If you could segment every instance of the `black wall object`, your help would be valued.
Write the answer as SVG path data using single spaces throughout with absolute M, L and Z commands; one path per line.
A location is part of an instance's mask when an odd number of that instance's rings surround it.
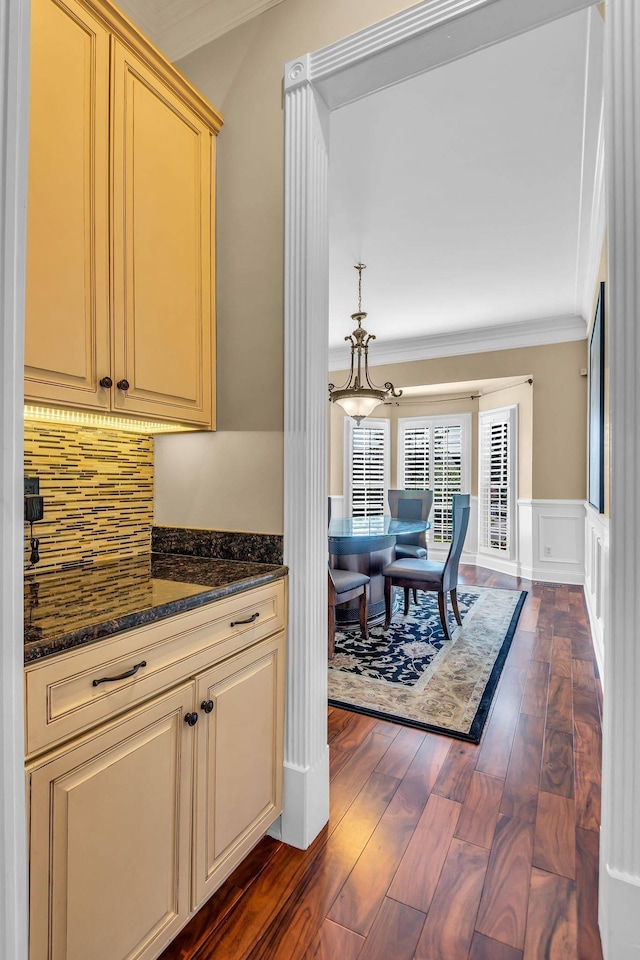
M 589 345 L 589 359 L 588 384 L 589 390 L 588 409 L 589 441 L 588 464 L 588 501 L 600 513 L 604 513 L 604 398 L 605 360 L 605 283 L 601 283 Z

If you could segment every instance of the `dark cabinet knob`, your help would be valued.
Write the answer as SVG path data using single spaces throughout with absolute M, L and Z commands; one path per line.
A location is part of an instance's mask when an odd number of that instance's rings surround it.
M 206 714 L 210 714 L 214 708 L 214 702 L 211 700 L 204 700 L 201 704 L 201 708 Z
M 198 720 L 198 716 L 197 712 L 194 712 L 185 714 L 184 720 L 188 725 L 192 727 L 196 724 Z
M 119 390 L 126 391 L 128 390 L 130 385 L 128 379 L 124 378 L 119 380 L 116 385 Z
M 112 378 L 108 376 L 100 378 L 99 385 L 104 388 L 111 388 L 113 384 Z

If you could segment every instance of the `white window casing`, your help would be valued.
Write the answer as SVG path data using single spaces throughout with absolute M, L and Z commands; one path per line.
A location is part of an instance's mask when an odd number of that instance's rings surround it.
M 479 552 L 513 560 L 517 559 L 516 518 L 517 490 L 517 404 L 493 410 L 480 412 L 478 445 L 479 457 L 478 488 L 478 536 Z
M 471 431 L 471 413 L 413 418 L 400 418 L 398 422 L 398 486 L 403 489 L 433 489 L 434 500 L 430 519 L 431 527 L 427 538 L 433 543 L 442 544 L 450 543 L 452 520 L 451 508 L 453 493 L 470 493 Z
M 390 424 L 388 420 L 367 418 L 358 426 L 351 417 L 344 419 L 344 477 L 345 507 L 347 515 L 358 517 L 381 515 L 388 512 L 387 496 L 390 483 Z

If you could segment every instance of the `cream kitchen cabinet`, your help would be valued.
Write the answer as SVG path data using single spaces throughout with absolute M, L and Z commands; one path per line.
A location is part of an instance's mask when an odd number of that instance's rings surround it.
M 222 122 L 221 117 L 107 0 L 33 0 L 25 361 L 25 396 L 28 401 L 206 426 L 214 426 L 214 140 Z
M 280 580 L 198 609 L 26 667 L 27 750 L 46 741 L 43 729 L 58 746 L 37 750 L 27 765 L 30 867 L 30 960 L 154 960 L 198 908 L 226 878 L 281 812 L 282 790 L 286 580 Z M 80 735 L 67 740 L 54 723 L 76 714 Z M 103 722 L 90 726 L 96 714 Z

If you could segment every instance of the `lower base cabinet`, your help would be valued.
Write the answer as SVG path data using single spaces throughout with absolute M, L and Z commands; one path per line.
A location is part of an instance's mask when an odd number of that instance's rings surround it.
M 285 633 L 281 632 L 233 656 L 27 765 L 30 841 L 30 960 L 154 960 L 259 839 L 281 811 Z

